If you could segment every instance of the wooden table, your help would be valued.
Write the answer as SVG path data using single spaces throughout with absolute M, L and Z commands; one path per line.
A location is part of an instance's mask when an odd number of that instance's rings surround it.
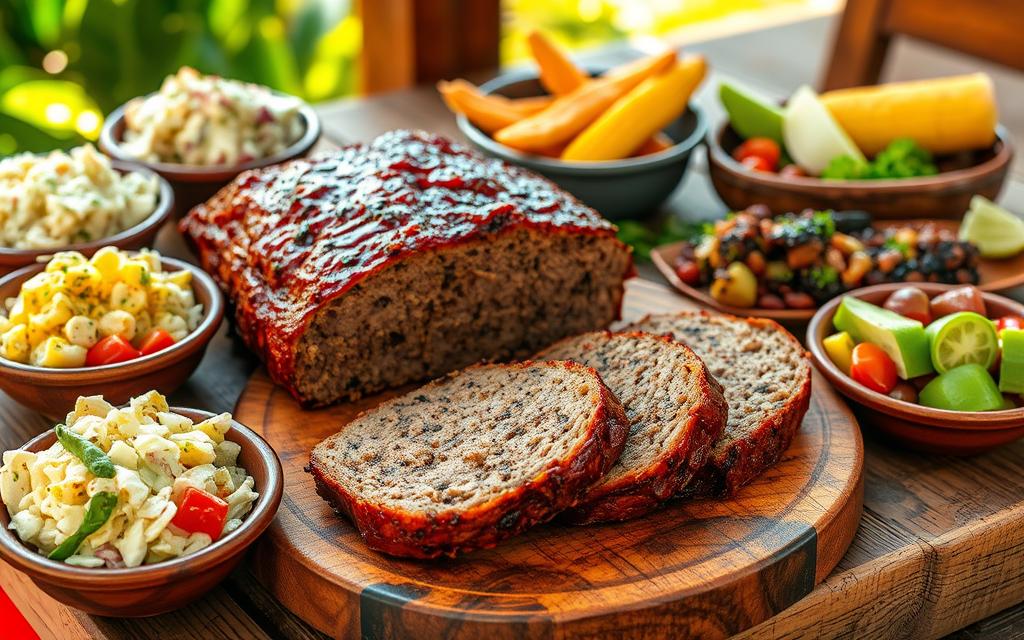
M 906 453 L 880 439 L 865 426 L 865 510 L 858 535 L 835 571 L 805 599 L 741 635 L 747 638 L 852 637 L 933 638 L 956 632 L 956 637 L 1019 637 L 1024 627 L 1024 555 L 1024 480 L 1024 440 L 978 458 L 962 459 Z M 0 562 L 0 585 L 43 638 L 323 638 L 276 603 L 243 567 L 199 603 L 173 613 L 149 619 L 123 620 L 91 617 L 62 606 L 38 591 L 26 578 Z M 429 87 L 374 98 L 321 106 L 326 138 L 336 143 L 366 139 L 392 128 L 417 127 L 457 136 L 453 120 Z M 194 377 L 172 397 L 172 403 L 215 411 L 231 411 L 249 375 L 259 364 L 231 334 L 226 322 Z M 696 220 L 720 216 L 725 210 L 710 189 L 703 154 L 696 154 L 690 173 L 667 208 L 669 213 Z M 49 424 L 0 393 L 0 448 L 15 448 Z M 168 255 L 192 259 L 174 230 L 166 227 L 158 238 L 157 247 Z M 759 75 L 761 90 L 781 95 L 794 80 L 783 69 L 779 75 Z M 1018 177 L 1008 187 L 1003 200 L 1018 212 L 1024 211 L 1024 178 Z M 709 86 L 697 98 L 715 119 L 721 114 Z M 823 28 L 817 21 L 796 30 L 805 36 Z M 793 37 L 788 26 L 776 36 L 776 43 Z M 642 276 L 659 279 L 652 269 L 642 268 Z M 627 54 L 613 51 L 610 62 Z M 713 43 L 704 48 L 714 57 Z

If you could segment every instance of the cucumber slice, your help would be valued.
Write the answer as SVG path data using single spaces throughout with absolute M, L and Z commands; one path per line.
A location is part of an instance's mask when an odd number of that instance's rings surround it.
M 859 162 L 866 162 L 866 158 L 849 136 L 842 128 L 810 87 L 805 85 L 799 88 L 789 100 L 784 116 L 783 133 L 786 149 L 797 164 L 813 175 L 819 175 L 835 157 L 848 156 Z
M 988 371 L 979 364 L 967 364 L 950 370 L 931 381 L 922 389 L 919 395 L 920 404 L 934 408 L 958 411 L 988 411 L 1002 409 L 1004 399 Z
M 929 341 L 921 322 L 907 318 L 896 313 L 851 296 L 845 296 L 832 320 L 836 330 L 848 332 L 856 342 L 870 342 L 883 349 L 896 365 L 898 377 L 905 380 L 933 372 L 929 346 Z
M 991 321 L 976 312 L 961 311 L 941 318 L 931 323 L 926 330 L 930 344 L 930 353 L 933 365 L 940 374 L 962 365 L 974 363 L 980 365 L 987 370 L 993 365 L 999 352 L 998 337 Z
M 1002 392 L 1024 394 L 1024 330 L 1007 328 L 1001 332 L 1002 344 L 1002 357 L 999 374 L 999 388 Z
M 719 97 L 729 117 L 732 128 L 743 138 L 764 137 L 771 139 L 783 146 L 783 112 L 781 108 L 754 95 L 745 89 L 727 82 L 722 82 L 719 89 Z
M 982 196 L 976 195 L 972 198 L 970 208 L 963 219 L 959 231 L 960 240 L 971 242 L 977 246 L 981 255 L 987 258 L 1002 258 L 1014 256 L 1024 250 L 1024 220 L 1018 217 Z

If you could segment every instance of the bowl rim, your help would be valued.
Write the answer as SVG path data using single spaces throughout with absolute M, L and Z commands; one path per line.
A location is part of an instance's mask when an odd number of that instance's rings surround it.
M 37 248 L 19 249 L 8 247 L 0 247 L 0 264 L 20 263 L 27 260 L 34 261 L 37 257 L 65 251 L 93 252 L 105 246 L 122 244 L 137 240 L 151 232 L 156 234 L 173 212 L 175 201 L 173 189 L 167 179 L 150 168 L 121 160 L 117 158 L 109 158 L 112 168 L 121 173 L 136 172 L 156 178 L 158 186 L 158 199 L 156 207 L 148 216 L 136 224 L 113 235 L 91 241 L 50 248 Z
M 299 99 L 301 103 L 298 109 L 299 116 L 303 118 L 305 125 L 302 135 L 290 145 L 274 155 L 231 166 L 214 165 L 208 166 L 144 161 L 126 153 L 121 145 L 121 140 L 125 110 L 131 100 L 115 108 L 107 117 L 101 130 L 98 142 L 102 151 L 113 158 L 132 165 L 144 167 L 170 179 L 182 182 L 211 182 L 228 180 L 247 170 L 265 167 L 299 157 L 308 152 L 321 136 L 322 127 L 320 120 L 315 111 L 308 103 Z M 283 92 L 269 89 L 274 95 L 298 98 Z M 160 92 L 155 91 L 133 99 L 146 99 Z
M 267 480 L 264 487 L 253 487 L 261 494 L 238 528 L 193 554 L 138 567 L 111 569 L 77 567 L 53 560 L 28 547 L 12 530 L 0 526 L 0 556 L 10 564 L 35 579 L 64 583 L 67 587 L 104 591 L 117 591 L 132 587 L 141 587 L 173 581 L 195 573 L 205 567 L 220 564 L 250 546 L 273 521 L 283 494 L 283 470 L 278 455 L 264 438 L 232 417 L 232 431 L 255 447 L 260 461 L 266 472 Z M 203 410 L 170 406 L 171 411 L 190 417 L 205 419 L 217 415 Z M 56 437 L 52 427 L 28 441 L 19 448 L 24 450 Z M 11 518 L 5 506 L 0 506 L 6 518 Z
M 836 389 L 851 400 L 868 408 L 919 424 L 925 424 L 945 429 L 966 431 L 1019 429 L 1024 423 L 1024 407 L 994 411 L 958 411 L 939 409 L 895 399 L 870 389 L 858 383 L 842 372 L 825 352 L 822 341 L 827 335 L 837 308 L 845 296 L 853 296 L 862 299 L 866 295 L 878 293 L 890 293 L 896 289 L 912 286 L 922 289 L 932 298 L 940 293 L 964 286 L 935 283 L 885 283 L 851 290 L 828 301 L 820 307 L 811 319 L 806 332 L 806 344 L 817 367 Z M 1024 304 L 997 294 L 981 292 L 987 303 L 996 302 L 1016 310 L 1017 314 L 1024 315 Z
M 1014 155 L 1014 145 L 1012 136 L 1002 124 L 996 124 L 996 140 L 997 150 L 993 157 L 973 166 L 939 173 L 933 176 L 923 176 L 899 179 L 847 180 L 824 179 L 811 176 L 801 176 L 783 177 L 776 173 L 756 172 L 745 168 L 725 151 L 720 141 L 727 128 L 731 127 L 731 122 L 727 117 L 716 127 L 707 132 L 705 143 L 708 149 L 709 164 L 716 165 L 736 178 L 762 186 L 778 189 L 782 188 L 793 191 L 817 191 L 821 189 L 833 189 L 841 191 L 862 192 L 866 190 L 879 194 L 915 192 L 924 189 L 941 187 L 949 188 L 970 183 L 982 176 L 993 174 L 1008 166 Z
M 492 138 L 474 125 L 463 114 L 455 114 L 456 122 L 460 130 L 470 141 L 504 159 L 533 168 L 554 173 L 601 175 L 620 175 L 640 172 L 674 163 L 697 147 L 706 136 L 708 120 L 705 111 L 691 100 L 687 105 L 687 111 L 695 116 L 696 121 L 693 131 L 684 139 L 657 153 L 617 160 L 585 162 L 575 161 L 571 162 L 522 152 L 502 144 Z M 518 70 L 502 74 L 480 85 L 479 90 L 486 94 L 492 94 L 514 83 L 540 79 L 536 71 Z
M 35 366 L 16 362 L 0 357 L 0 370 L 5 371 L 4 375 L 14 375 L 43 386 L 68 386 L 69 382 L 84 382 L 116 376 L 120 377 L 126 373 L 140 374 L 146 371 L 160 370 L 190 355 L 197 348 L 202 348 L 210 341 L 222 322 L 225 306 L 223 295 L 210 276 L 197 266 L 179 259 L 161 255 L 161 265 L 175 271 L 186 270 L 192 272 L 194 292 L 197 286 L 207 292 L 210 302 L 199 325 L 183 339 L 168 348 L 127 361 L 91 367 L 57 368 Z M 0 278 L 0 290 L 15 282 L 22 282 L 45 268 L 45 264 L 37 263 L 16 270 Z

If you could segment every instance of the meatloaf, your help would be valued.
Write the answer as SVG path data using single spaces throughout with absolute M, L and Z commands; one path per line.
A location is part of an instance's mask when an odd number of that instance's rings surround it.
M 722 385 L 729 408 L 725 430 L 714 446 L 708 461 L 684 490 L 684 494 L 699 497 L 730 495 L 778 461 L 791 442 L 809 407 L 811 388 L 811 369 L 807 353 L 790 333 L 772 320 L 743 318 L 705 312 L 686 313 L 650 316 L 632 325 L 628 329 L 669 335 L 691 347 L 703 360 L 710 371 Z
M 547 180 L 524 169 L 481 156 L 443 138 L 422 132 L 396 131 L 324 156 L 245 172 L 206 203 L 195 207 L 182 221 L 179 228 L 194 243 L 204 269 L 211 273 L 234 302 L 238 331 L 249 346 L 262 357 L 272 378 L 306 405 L 322 405 L 409 382 L 437 376 L 478 361 L 524 357 L 566 335 L 604 327 L 619 316 L 624 280 L 632 271 L 630 250 L 615 237 L 615 226 Z
M 312 449 L 310 467 L 320 496 L 353 522 L 370 547 L 392 555 L 419 558 L 447 556 L 491 546 L 551 517 L 576 503 L 582 493 L 605 474 L 623 450 L 629 427 L 622 407 L 594 370 L 575 363 L 556 361 L 470 367 L 384 403 L 364 413 Z
M 635 518 L 649 512 L 682 490 L 706 461 L 712 446 L 724 429 L 728 408 L 719 385 L 691 349 L 669 337 L 640 332 L 612 333 L 604 330 L 564 339 L 538 355 L 539 359 L 571 360 L 594 368 L 622 403 L 630 423 L 630 433 L 621 456 L 605 477 L 586 492 L 578 505 L 563 514 L 563 519 L 582 524 Z

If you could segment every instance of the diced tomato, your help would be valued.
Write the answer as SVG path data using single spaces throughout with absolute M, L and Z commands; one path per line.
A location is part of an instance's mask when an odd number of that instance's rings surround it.
M 741 161 L 741 164 L 746 167 L 755 171 L 768 172 L 774 172 L 774 166 L 770 164 L 767 160 L 759 156 L 748 156 Z
M 997 333 L 1007 328 L 1014 329 L 1024 329 L 1024 317 L 1011 315 L 1005 316 L 998 319 L 996 323 L 996 327 Z
M 762 165 L 769 168 L 757 170 L 774 171 L 778 168 L 781 152 L 779 145 L 775 141 L 768 138 L 760 137 L 755 137 L 747 140 L 738 146 L 733 153 L 733 157 L 740 162 L 748 166 L 747 163 L 748 158 L 757 157 L 763 160 Z
M 855 346 L 852 353 L 852 362 L 850 372 L 851 377 L 856 381 L 872 390 L 885 394 L 890 393 L 895 387 L 897 383 L 897 373 L 895 364 L 889 356 L 879 347 L 873 344 L 864 342 Z
M 155 353 L 173 345 L 176 341 L 166 330 L 158 328 L 154 328 L 147 333 L 141 340 L 139 350 L 142 355 L 149 355 Z
M 189 487 L 184 490 L 176 513 L 171 522 L 180 529 L 190 533 L 200 532 L 209 535 L 212 540 L 217 540 L 223 531 L 229 507 L 228 503 L 216 496 L 195 487 Z
M 140 357 L 142 353 L 121 337 L 117 335 L 111 335 L 102 339 L 87 351 L 86 358 L 86 366 L 98 366 L 112 364 L 126 361 Z

